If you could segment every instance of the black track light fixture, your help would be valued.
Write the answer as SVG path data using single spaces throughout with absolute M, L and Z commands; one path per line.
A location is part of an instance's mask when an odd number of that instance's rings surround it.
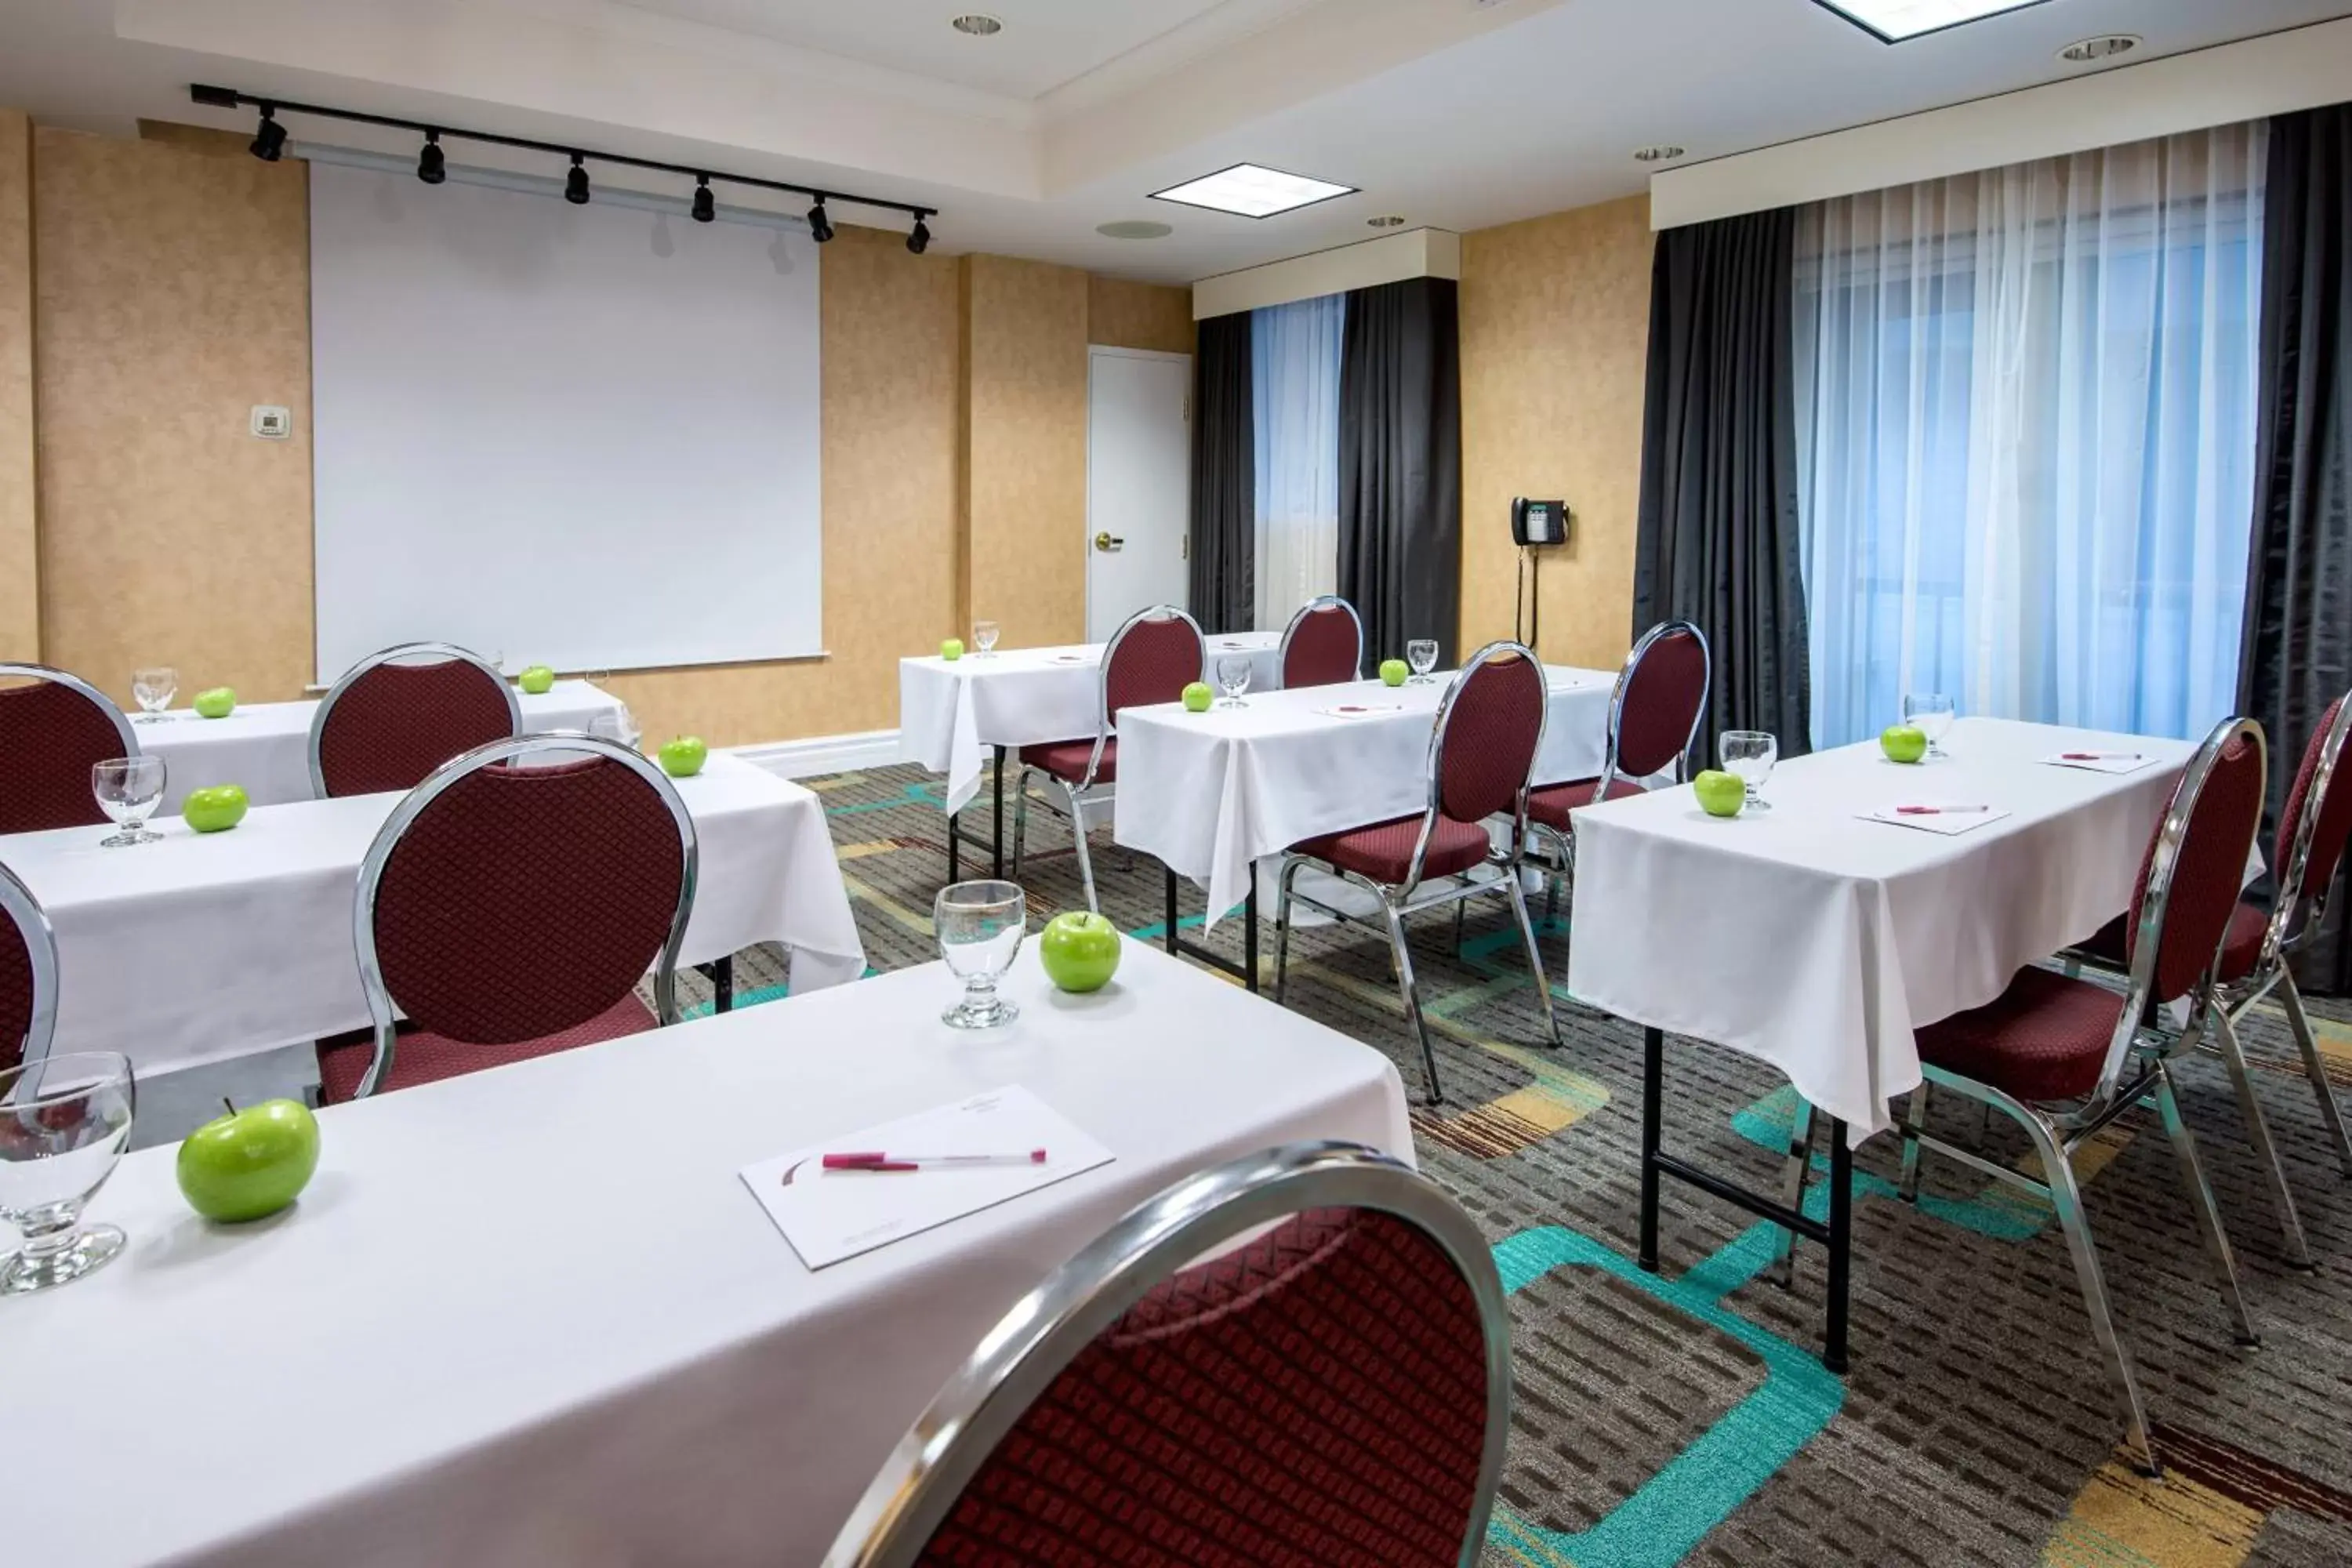
M 930 241 L 930 233 L 924 218 L 918 216 L 906 242 L 908 249 L 913 254 L 919 256 L 925 253 Z
M 709 186 L 709 175 L 698 174 L 696 189 L 692 199 L 690 214 L 694 221 L 700 223 L 709 223 L 715 220 L 715 197 Z
M 828 217 L 823 195 L 819 195 L 815 203 L 807 213 L 806 220 L 814 242 L 821 246 L 835 238 L 835 229 Z
M 417 178 L 427 185 L 437 185 L 445 183 L 446 176 L 445 153 L 439 144 L 439 132 L 428 130 L 425 134 L 425 142 L 420 153 L 417 168 Z
M 287 130 L 274 119 L 274 106 L 266 103 L 260 106 L 260 121 L 249 149 L 254 156 L 265 162 L 275 163 L 280 160 L 288 136 Z
M 573 205 L 587 205 L 591 198 L 589 176 L 584 167 L 584 155 L 574 152 L 572 155 L 572 165 L 565 183 L 564 195 L 565 200 Z

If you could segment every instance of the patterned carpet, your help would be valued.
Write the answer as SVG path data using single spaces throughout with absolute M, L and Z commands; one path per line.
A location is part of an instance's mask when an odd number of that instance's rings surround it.
M 2185 1067 L 2182 1097 L 2229 1226 L 2263 1347 L 2236 1348 L 2153 1113 L 2129 1116 L 2077 1160 L 2109 1284 L 2170 1471 L 2161 1486 L 2140 1480 L 2114 1458 L 2121 1430 L 2053 1215 L 2040 1203 L 1933 1159 L 1918 1209 L 1894 1201 L 1895 1144 L 1883 1137 L 1858 1152 L 1852 1375 L 1839 1381 L 1818 1366 L 1822 1256 L 1804 1248 L 1792 1293 L 1764 1280 L 1769 1230 L 1669 1183 L 1660 1277 L 1634 1269 L 1639 1031 L 1565 1005 L 1566 1053 L 1545 1052 L 1526 969 L 1505 911 L 1473 914 L 1458 954 L 1444 916 L 1424 916 L 1413 950 L 1450 1096 L 1444 1112 L 1416 1115 L 1421 1165 L 1460 1198 L 1491 1238 L 1515 1309 L 1517 1383 L 1515 1437 L 1486 1562 L 1497 1565 L 1660 1568 L 1670 1563 L 2055 1564 L 2064 1568 L 2352 1563 L 2352 1185 L 2333 1159 L 2280 1016 L 2259 1018 L 2246 1039 L 2320 1271 L 2299 1274 L 2279 1262 L 2278 1231 L 2219 1062 Z M 945 868 L 937 784 L 909 768 L 814 780 L 827 805 L 871 963 L 888 970 L 935 957 L 927 911 Z M 1790 1108 L 1776 1075 L 1720 1049 L 1677 1042 L 1667 1059 L 1667 1146 L 1766 1185 Z M 1294 948 L 1293 1006 L 1391 1055 L 1417 1096 L 1420 1069 L 1379 939 L 1353 927 L 1301 931 Z M 1094 860 L 1107 913 L 1138 934 L 1160 935 L 1162 881 L 1157 862 L 1126 858 L 1097 830 Z M 1081 901 L 1066 831 L 1037 812 L 1024 880 L 1037 919 Z M 1938 1106 L 1936 1131 L 2008 1163 L 2025 1157 L 2022 1135 L 1958 1105 Z M 751 1004 L 782 994 L 775 954 L 746 953 L 738 964 L 739 996 Z M 2352 1091 L 2352 1008 L 2324 1002 L 2326 1044 Z M 1546 934 L 1551 974 L 1565 971 L 1564 923 Z M 1239 957 L 1237 921 L 1225 923 L 1212 943 Z

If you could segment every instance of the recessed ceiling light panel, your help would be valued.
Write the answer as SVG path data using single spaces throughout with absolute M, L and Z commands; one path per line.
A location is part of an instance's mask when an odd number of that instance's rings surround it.
M 1248 163 L 1240 163 L 1209 175 L 1152 194 L 1154 198 L 1255 218 L 1263 218 L 1355 193 L 1357 188 Z
M 1888 43 L 1898 42 L 2041 4 L 2048 0 L 1817 0 L 1818 4 L 1843 16 Z
M 2136 50 L 2144 40 L 2137 35 L 2109 35 L 2078 41 L 2059 51 L 2059 58 L 2069 63 L 2095 63 L 2113 58 Z
M 950 25 L 959 31 L 974 37 L 992 37 L 1001 32 L 1003 25 L 999 18 L 984 14 L 968 14 L 954 17 Z

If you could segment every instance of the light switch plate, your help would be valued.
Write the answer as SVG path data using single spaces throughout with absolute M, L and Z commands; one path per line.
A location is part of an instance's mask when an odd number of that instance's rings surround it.
M 251 411 L 251 433 L 257 437 L 280 440 L 289 438 L 291 432 L 291 419 L 289 408 L 278 405 L 254 405 Z

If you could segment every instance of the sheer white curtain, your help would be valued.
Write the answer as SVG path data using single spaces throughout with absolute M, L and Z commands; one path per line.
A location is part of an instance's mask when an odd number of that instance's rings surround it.
M 1896 719 L 1905 691 L 1944 691 L 1966 712 L 2172 736 L 2197 735 L 2232 710 L 2253 488 L 2263 187 L 2268 127 L 2257 122 L 1817 203 L 1800 220 L 1795 312 L 1800 483 L 1817 746 L 1868 737 Z
M 1339 404 L 1345 295 L 1337 294 L 1255 310 L 1252 317 L 1256 503 L 1255 552 L 1255 625 L 1262 629 L 1280 629 L 1307 600 L 1333 592 L 1337 584 Z

